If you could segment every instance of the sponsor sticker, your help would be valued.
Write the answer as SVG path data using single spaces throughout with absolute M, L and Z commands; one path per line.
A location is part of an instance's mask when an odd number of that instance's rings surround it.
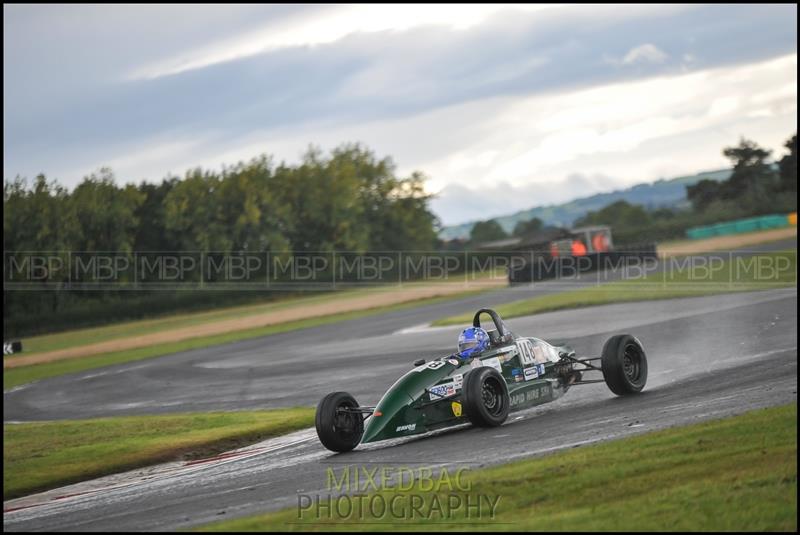
M 455 366 L 459 366 L 459 361 L 456 359 L 451 359 L 453 358 L 449 359 L 448 358 L 448 362 L 453 365 Z
M 514 376 L 515 382 L 522 382 L 523 380 L 523 376 L 521 375 L 516 375 Z
M 545 384 L 525 391 L 516 393 L 510 396 L 510 406 L 513 407 L 526 403 L 537 402 L 541 402 L 542 399 L 552 396 L 552 390 L 550 385 Z
M 412 424 L 408 424 L 399 426 L 396 428 L 396 432 L 407 432 L 414 431 L 416 426 L 416 422 Z
M 455 381 L 434 386 L 429 389 L 430 394 L 429 395 L 431 401 L 454 395 L 461 386 L 463 381 L 460 380 L 457 384 Z M 464 376 L 455 376 L 461 378 Z
M 429 388 L 430 393 L 429 396 L 430 400 L 435 400 L 440 399 L 446 397 L 455 393 L 455 389 L 452 383 L 447 384 L 439 385 Z
M 526 381 L 532 380 L 537 378 L 539 377 L 539 373 L 538 366 L 535 366 L 530 368 L 526 368 L 524 371 L 524 377 Z
M 541 376 L 545 374 L 545 365 L 543 364 L 537 364 L 537 366 L 536 366 L 539 376 Z
M 458 402 L 452 402 L 451 405 L 452 411 L 455 417 L 460 417 L 462 414 L 462 407 L 460 403 Z

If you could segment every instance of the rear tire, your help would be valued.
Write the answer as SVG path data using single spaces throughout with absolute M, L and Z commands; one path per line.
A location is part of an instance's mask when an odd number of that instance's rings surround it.
M 602 372 L 606 383 L 610 390 L 617 395 L 621 396 L 639 393 L 644 388 L 647 379 L 648 369 L 646 355 L 641 343 L 633 336 L 625 334 L 611 337 L 606 343 L 603 348 L 601 359 Z
M 464 396 L 464 411 L 467 417 L 473 425 L 481 427 L 498 427 L 507 419 L 510 408 L 510 400 L 506 382 L 495 368 L 485 366 L 476 369 L 469 373 L 465 379 L 463 390 Z
M 316 410 L 315 425 L 318 436 L 322 444 L 328 449 L 335 452 L 348 452 L 355 448 L 360 442 L 364 432 L 363 416 L 359 413 L 350 413 L 342 412 L 341 409 L 358 407 L 358 403 L 353 396 L 345 392 L 335 392 L 327 395 L 319 402 Z

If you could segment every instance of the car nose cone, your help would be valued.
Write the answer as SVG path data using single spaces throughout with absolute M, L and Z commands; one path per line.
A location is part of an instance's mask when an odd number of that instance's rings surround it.
M 405 435 L 410 431 L 416 430 L 416 422 L 414 417 L 411 422 L 406 420 L 418 411 L 407 406 L 414 400 L 404 392 L 394 391 L 389 391 L 377 406 L 372 416 L 367 420 L 364 433 L 361 442 L 366 443 Z

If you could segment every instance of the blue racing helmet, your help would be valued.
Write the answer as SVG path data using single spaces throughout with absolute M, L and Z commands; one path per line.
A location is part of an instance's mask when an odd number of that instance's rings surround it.
M 479 327 L 468 327 L 461 332 L 458 341 L 458 355 L 462 358 L 468 358 L 482 351 L 488 347 L 489 341 L 489 337 L 486 331 Z

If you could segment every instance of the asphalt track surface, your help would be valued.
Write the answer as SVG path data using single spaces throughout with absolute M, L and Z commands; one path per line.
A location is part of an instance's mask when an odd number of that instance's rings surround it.
M 639 337 L 648 353 L 649 383 L 641 395 L 617 398 L 602 383 L 572 387 L 559 401 L 513 414 L 503 426 L 489 430 L 465 426 L 424 436 L 365 445 L 347 454 L 331 454 L 320 445 L 311 429 L 252 446 L 231 456 L 194 464 L 174 463 L 4 503 L 4 530 L 170 530 L 297 505 L 300 495 L 327 497 L 326 469 L 390 467 L 473 468 L 648 431 L 740 413 L 751 409 L 793 402 L 797 400 L 797 288 L 594 307 L 508 320 L 509 328 L 520 334 L 534 334 L 549 340 L 568 343 L 581 355 L 597 355 L 608 336 L 626 331 Z M 168 409 L 196 410 L 312 404 L 329 390 L 349 390 L 364 404 L 373 404 L 398 375 L 409 369 L 413 358 L 437 356 L 450 351 L 460 327 L 429 329 L 412 327 L 425 319 L 414 313 L 408 317 L 409 330 L 399 333 L 397 321 L 374 320 L 366 333 L 354 325 L 350 331 L 342 324 L 309 330 L 304 333 L 232 344 L 224 350 L 195 351 L 106 370 L 48 381 L 55 405 L 38 408 L 40 415 L 74 416 L 159 411 L 158 404 L 171 403 Z M 34 387 L 5 395 L 7 402 Z M 133 381 L 130 390 L 144 392 L 135 398 L 123 384 Z M 189 393 L 200 384 L 205 385 L 201 395 Z M 441 311 L 428 310 L 426 314 L 440 316 Z M 56 407 L 59 402 L 76 408 Z
M 501 289 L 483 294 L 306 329 L 57 377 L 14 388 L 4 394 L 4 422 L 87 418 L 103 416 L 268 408 L 316 404 L 321 397 L 333 390 L 349 390 L 361 403 L 371 403 L 418 358 L 434 358 L 454 352 L 459 326 L 438 330 L 435 334 L 416 332 L 399 333 L 443 317 L 532 297 L 575 289 L 626 276 L 636 277 L 641 270 L 635 268 L 626 272 L 590 273 L 574 279 L 543 282 Z M 669 303 L 653 302 L 631 308 L 629 304 L 603 310 L 567 311 L 553 315 L 538 316 L 533 320 L 509 320 L 509 326 L 518 333 L 571 343 L 602 327 L 609 314 L 615 319 L 639 319 L 643 309 L 659 312 L 676 308 Z M 749 252 L 797 247 L 795 239 L 748 248 Z M 598 345 L 575 349 L 598 353 L 603 343 L 592 340 Z M 650 263 L 645 266 L 648 272 L 658 272 L 663 265 Z M 617 320 L 613 328 L 624 328 L 630 325 Z M 554 331 L 546 329 L 556 325 L 563 327 Z

